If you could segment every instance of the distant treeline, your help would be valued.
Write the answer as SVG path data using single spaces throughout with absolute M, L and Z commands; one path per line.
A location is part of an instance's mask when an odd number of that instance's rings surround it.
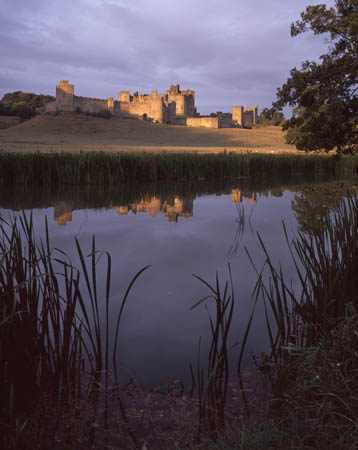
M 0 116 L 7 116 L 11 115 L 20 117 L 23 120 L 30 118 L 35 115 L 44 111 L 47 102 L 55 100 L 54 96 L 40 94 L 40 95 L 32 93 L 26 93 L 21 91 L 17 91 L 12 93 L 8 93 L 3 96 L 0 102 Z

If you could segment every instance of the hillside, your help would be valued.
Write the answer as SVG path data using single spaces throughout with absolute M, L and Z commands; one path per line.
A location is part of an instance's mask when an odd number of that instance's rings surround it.
M 214 152 L 226 150 L 231 151 L 251 151 L 275 153 L 296 151 L 294 147 L 286 144 L 280 127 L 267 127 L 250 130 L 233 128 L 229 129 L 218 129 L 194 128 L 150 123 L 131 118 L 126 119 L 114 117 L 108 120 L 96 117 L 72 114 L 62 114 L 57 116 L 43 115 L 6 129 L 0 129 L 0 150 L 14 152 L 25 152 L 29 151 L 52 152 L 66 151 L 72 152 L 100 150 L 105 151 L 143 151 L 147 150 L 174 151 L 195 151 Z

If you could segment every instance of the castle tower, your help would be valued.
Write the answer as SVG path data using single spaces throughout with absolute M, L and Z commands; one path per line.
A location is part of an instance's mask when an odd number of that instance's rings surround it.
M 166 98 L 168 104 L 174 102 L 176 105 L 176 116 L 193 117 L 196 115 L 195 100 L 195 92 L 191 90 L 187 90 L 183 91 L 180 90 L 180 84 L 171 85 L 169 90 L 166 91 Z
M 69 84 L 68 80 L 60 80 L 60 84 L 56 85 L 56 109 L 59 111 L 67 111 L 74 112 L 74 85 Z
M 151 116 L 154 121 L 156 121 L 161 122 L 159 123 L 165 122 L 165 107 L 163 99 L 161 96 L 157 96 L 159 97 L 153 98 L 151 100 Z
M 233 106 L 232 109 L 232 120 L 237 123 L 240 127 L 243 127 L 244 125 L 244 110 L 243 106 Z
M 120 91 L 118 95 L 118 101 L 121 102 L 130 102 L 130 92 L 128 91 Z

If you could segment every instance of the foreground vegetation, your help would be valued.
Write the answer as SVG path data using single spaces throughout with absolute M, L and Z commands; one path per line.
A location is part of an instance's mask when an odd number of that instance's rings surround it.
M 195 179 L 221 179 L 233 177 L 249 177 L 257 179 L 268 176 L 273 177 L 283 174 L 290 176 L 299 173 L 303 173 L 307 176 L 312 175 L 330 175 L 334 176 L 355 175 L 358 171 L 358 157 L 353 156 L 331 157 L 320 155 L 272 155 L 251 153 L 237 154 L 228 154 L 224 152 L 220 154 L 145 153 L 121 153 L 113 154 L 98 152 L 90 152 L 78 154 L 42 154 L 38 153 L 24 154 L 0 153 L 0 185 L 42 186 L 93 185 L 109 186 L 121 183 Z

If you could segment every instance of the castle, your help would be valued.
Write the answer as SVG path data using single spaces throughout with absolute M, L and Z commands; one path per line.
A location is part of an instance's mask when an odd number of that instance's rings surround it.
M 242 106 L 233 106 L 232 113 L 224 113 L 220 112 L 206 116 L 199 115 L 195 106 L 195 92 L 191 90 L 180 90 L 179 84 L 173 85 L 162 95 L 155 90 L 149 95 L 136 92 L 132 95 L 127 91 L 120 91 L 116 100 L 112 97 L 105 99 L 82 97 L 74 95 L 74 85 L 65 80 L 61 80 L 60 84 L 56 85 L 56 100 L 46 104 L 46 112 L 50 113 L 61 112 L 72 112 L 97 113 L 103 110 L 107 110 L 117 117 L 132 116 L 145 120 L 149 120 L 153 122 L 194 127 L 222 128 L 237 127 L 243 127 L 245 123 L 257 123 L 258 105 L 246 109 Z

